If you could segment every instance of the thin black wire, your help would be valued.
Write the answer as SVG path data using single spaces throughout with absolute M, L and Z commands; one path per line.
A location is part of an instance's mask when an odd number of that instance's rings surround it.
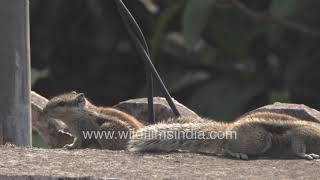
M 147 64 L 151 69 L 153 74 L 156 78 L 158 82 L 160 85 L 160 89 L 161 91 L 164 95 L 173 112 L 176 116 L 180 116 L 180 114 L 172 100 L 172 99 L 168 91 L 159 75 L 151 61 L 150 58 L 140 42 L 139 42 L 137 37 L 133 36 L 135 37 L 132 37 L 136 43 L 136 47 L 139 53 L 143 58 L 145 60 Z
M 147 80 L 151 80 L 150 84 L 148 84 L 148 97 L 149 119 L 151 117 L 154 122 L 153 101 L 152 76 L 153 74 L 156 78 L 156 79 L 160 85 L 160 89 L 167 101 L 173 112 L 176 116 L 180 116 L 180 114 L 172 100 L 172 99 L 160 76 L 156 70 L 150 58 L 150 55 L 148 47 L 146 41 L 142 32 L 134 18 L 131 14 L 130 12 L 121 0 L 115 0 L 116 3 L 120 14 L 129 33 L 136 47 L 138 52 L 144 60 L 147 67 L 146 69 L 147 75 Z M 150 95 L 152 95 L 152 103 L 150 103 L 149 98 Z M 152 115 L 150 112 L 150 110 L 152 110 Z M 151 87 L 150 89 L 150 85 L 151 83 Z
M 153 98 L 154 96 L 153 91 L 154 93 L 153 82 L 153 75 L 150 68 L 146 65 L 145 64 L 146 74 L 147 87 L 148 95 L 148 116 L 149 122 L 151 122 L 156 123 L 155 118 L 154 105 L 153 107 L 154 103 Z
M 119 11 L 122 18 L 125 23 L 126 27 L 130 29 L 127 29 L 131 31 L 133 30 L 135 34 L 139 39 L 139 40 L 142 44 L 148 55 L 150 54 L 148 46 L 144 36 L 139 26 L 132 15 L 128 9 L 122 1 L 123 0 L 115 0 L 116 3 Z
M 119 11 L 121 15 L 122 20 L 125 22 L 125 25 L 128 31 L 132 31 L 131 34 L 135 33 L 134 37 L 135 36 L 138 37 L 140 42 L 142 42 L 142 44 L 148 55 L 150 56 L 150 54 L 148 46 L 141 30 L 133 17 L 129 12 L 128 14 L 129 10 L 126 7 L 122 1 L 120 1 L 116 0 L 117 6 Z M 151 70 L 149 66 L 145 65 L 146 77 L 147 86 L 148 98 L 148 118 L 150 123 L 155 123 L 155 116 L 153 104 L 154 104 L 153 99 L 153 91 L 154 93 L 153 86 L 153 79 Z
M 151 61 L 149 56 L 147 44 L 144 37 L 142 32 L 135 20 L 128 9 L 126 7 L 122 1 L 123 0 L 116 0 L 117 5 L 122 18 L 124 21 L 128 31 L 131 37 L 134 42 L 139 53 L 143 58 L 146 64 L 150 69 L 154 76 L 155 75 L 160 85 L 160 89 L 161 91 L 164 95 L 167 101 L 175 115 L 180 116 L 180 114 L 172 100 L 172 99 L 169 93 L 159 75 Z

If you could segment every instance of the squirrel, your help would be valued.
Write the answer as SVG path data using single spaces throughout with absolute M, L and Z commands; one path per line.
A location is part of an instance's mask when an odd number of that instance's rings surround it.
M 288 155 L 310 160 L 315 159 L 319 159 L 320 147 L 320 124 L 315 122 L 305 121 L 288 115 L 266 112 L 253 113 L 255 114 L 242 117 L 233 122 L 226 123 L 213 121 L 204 121 L 199 123 L 161 123 L 145 127 L 135 132 L 129 142 L 128 147 L 129 151 L 147 152 L 162 151 L 166 152 L 181 151 L 209 154 L 220 156 L 229 156 L 234 158 L 246 160 L 253 156 L 257 157 L 265 155 L 282 155 L 286 156 Z M 185 117 L 180 117 L 181 121 L 184 122 Z
M 44 115 L 59 119 L 65 123 L 74 138 L 73 143 L 65 145 L 64 148 L 70 149 L 94 147 L 94 148 L 98 148 L 114 150 L 120 150 L 125 149 L 131 132 L 130 131 L 142 128 L 144 125 L 131 115 L 116 109 L 108 107 L 98 107 L 94 105 L 87 99 L 83 93 L 77 93 L 74 91 L 72 92 L 56 96 L 50 99 L 43 110 Z M 94 136 L 93 138 L 89 135 L 84 133 L 89 133 Z M 97 136 L 94 135 L 95 132 Z

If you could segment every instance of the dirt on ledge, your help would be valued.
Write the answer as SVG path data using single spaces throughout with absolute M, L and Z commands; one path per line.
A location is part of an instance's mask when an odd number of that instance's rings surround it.
M 56 177 L 61 180 L 66 179 L 105 179 L 109 178 L 124 179 L 303 179 L 319 179 L 320 160 L 313 161 L 294 159 L 289 160 L 273 159 L 262 159 L 245 161 L 188 153 L 152 154 L 140 154 L 122 151 L 96 150 L 89 149 L 81 150 L 46 149 L 30 148 L 23 148 L 11 146 L 0 146 L 1 153 L 0 170 L 0 180 L 4 177 L 29 177 L 25 179 L 34 179 L 31 177 Z

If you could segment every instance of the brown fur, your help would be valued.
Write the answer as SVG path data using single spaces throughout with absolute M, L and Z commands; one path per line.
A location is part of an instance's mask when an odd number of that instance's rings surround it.
M 119 136 L 118 132 L 128 133 L 132 130 L 138 129 L 145 126 L 132 116 L 116 109 L 107 107 L 98 107 L 94 105 L 87 100 L 82 93 L 71 92 L 57 96 L 51 99 L 47 104 L 43 111 L 46 115 L 62 120 L 67 126 L 74 138 L 73 144 L 67 145 L 65 147 L 70 149 L 79 148 L 83 148 L 100 146 L 100 148 L 116 150 L 125 149 L 129 137 L 122 139 Z M 105 138 L 106 139 L 86 139 L 82 133 L 86 131 L 105 132 L 114 132 L 114 137 L 109 139 Z
M 230 123 L 213 122 L 188 123 L 182 124 L 178 123 L 166 124 L 162 123 L 140 129 L 134 135 L 129 142 L 128 149 L 132 151 L 180 151 L 178 150 L 201 153 L 211 153 L 217 155 L 225 154 L 240 159 L 247 159 L 251 156 L 259 156 L 271 154 L 277 156 L 286 157 L 289 153 L 297 157 L 311 160 L 319 158 L 320 150 L 320 124 L 301 120 L 290 116 L 274 113 L 258 113 L 252 115 L 239 118 L 238 120 Z M 163 134 L 170 132 L 178 133 L 193 131 L 197 133 L 204 132 L 207 138 L 211 133 L 221 132 L 226 134 L 229 132 L 235 132 L 237 138 L 230 138 L 192 139 L 183 138 L 181 139 L 170 139 L 162 138 Z M 152 138 L 144 138 L 149 134 L 153 134 Z
M 118 117 L 118 118 L 132 126 L 132 128 L 137 129 L 144 127 L 144 125 L 135 118 L 132 116 L 128 114 L 114 108 L 106 107 L 97 107 L 96 111 L 104 114 L 108 114 L 109 115 Z

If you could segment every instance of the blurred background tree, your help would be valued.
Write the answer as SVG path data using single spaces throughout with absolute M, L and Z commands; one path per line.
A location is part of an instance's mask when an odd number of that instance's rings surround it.
M 302 103 L 320 110 L 320 53 L 319 49 L 320 37 L 320 1 L 315 0 L 154 0 L 123 0 L 131 11 L 142 29 L 150 45 L 153 61 L 173 97 L 201 115 L 221 120 L 231 120 L 241 114 L 257 107 L 277 101 L 283 102 Z M 124 100 L 146 96 L 144 69 L 143 61 L 138 56 L 128 37 L 113 0 L 30 0 L 31 16 L 31 37 L 33 90 L 47 97 L 73 90 L 85 93 L 91 100 L 100 105 L 112 105 Z

